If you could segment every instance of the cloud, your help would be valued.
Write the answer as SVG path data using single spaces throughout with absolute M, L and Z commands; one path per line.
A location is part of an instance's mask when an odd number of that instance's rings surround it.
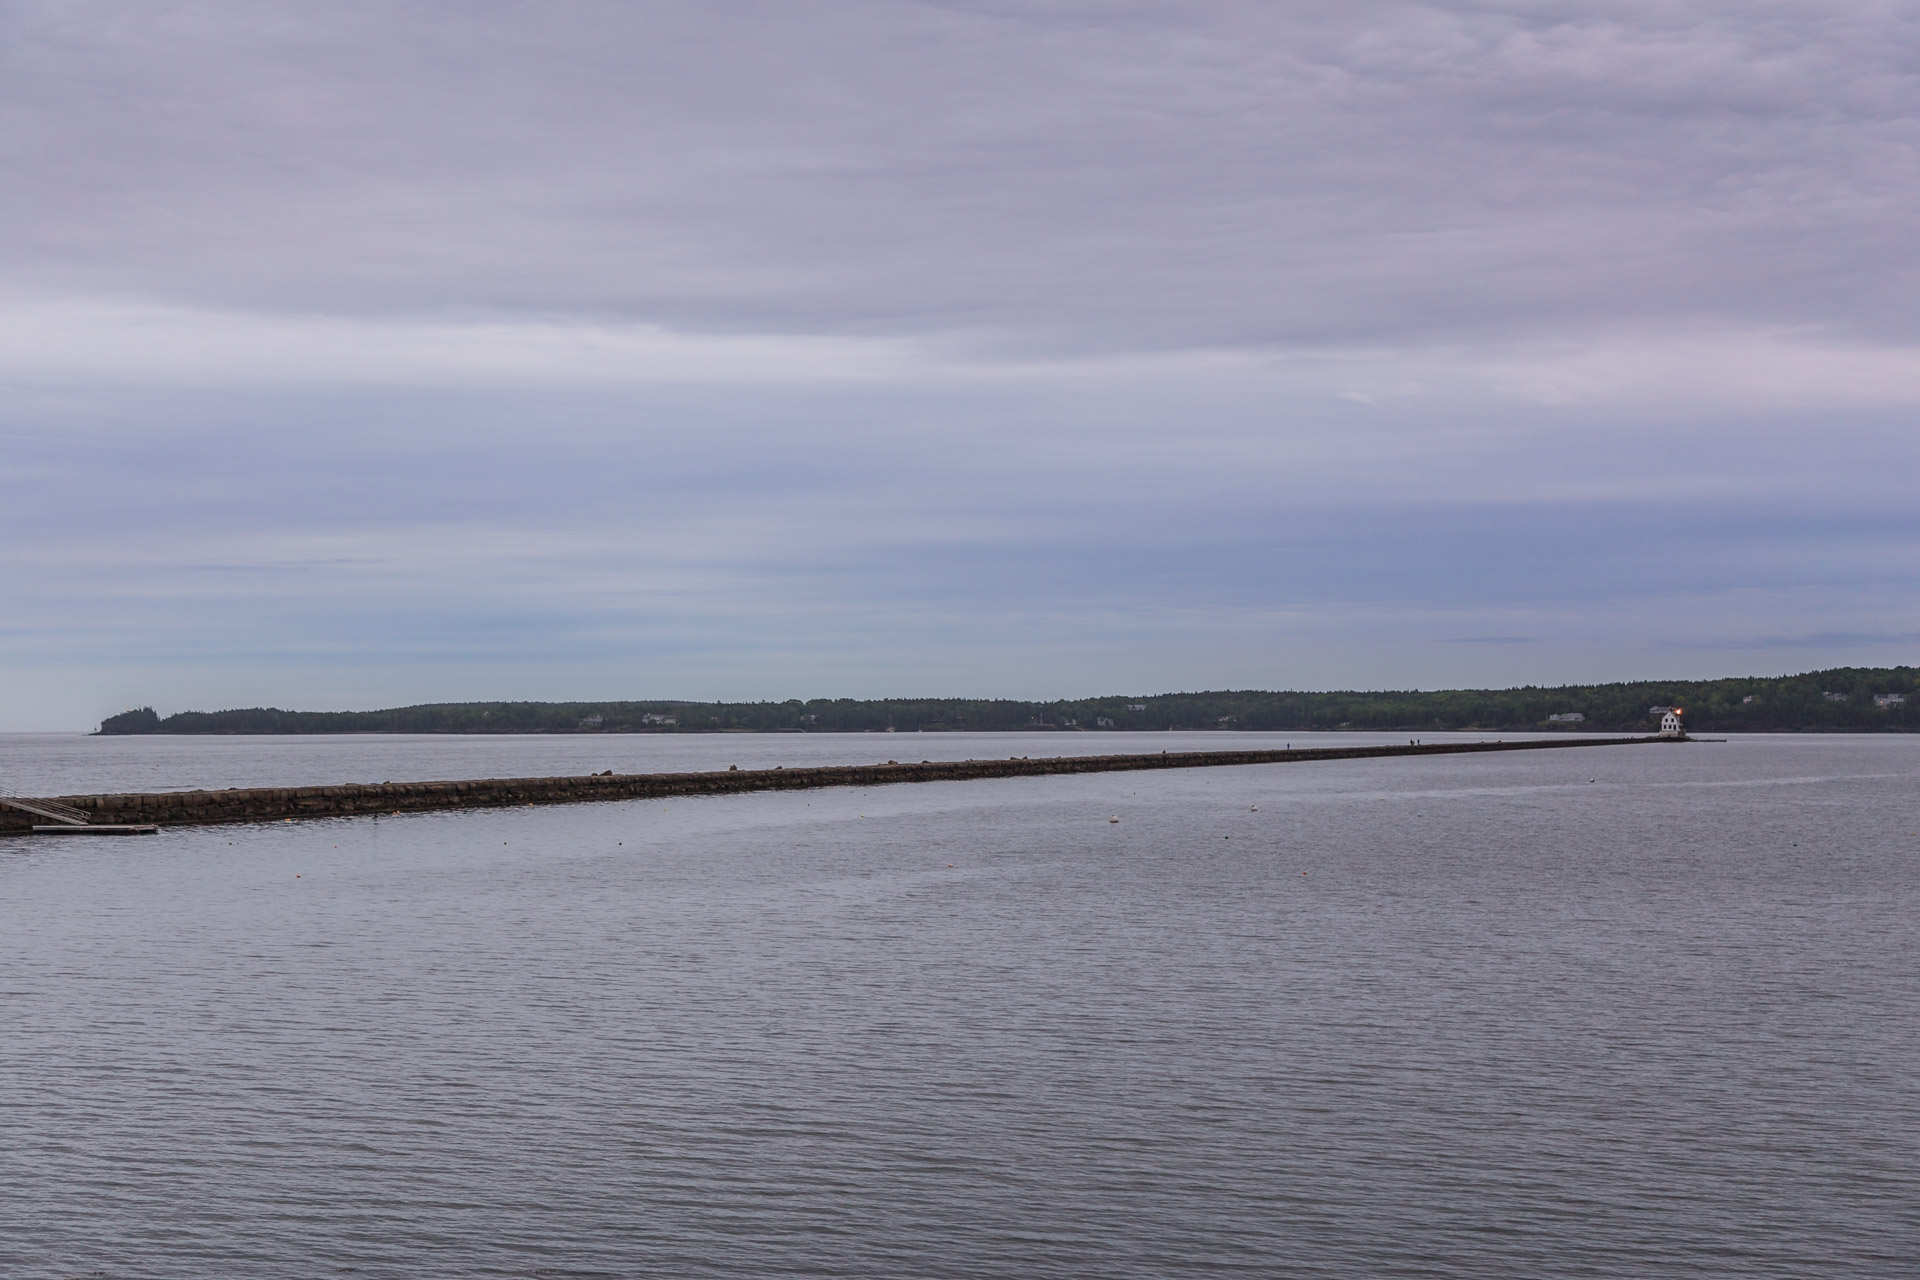
M 687 332 L 817 335 L 995 334 L 1010 352 L 1127 353 L 1583 333 L 1653 320 L 1714 328 L 1832 329 L 1899 346 L 1916 340 L 1908 215 L 1920 190 L 1915 117 L 1920 18 L 1897 6 L 1640 2 L 1608 6 L 1439 4 L 1083 4 L 763 3 L 716 13 L 707 5 L 463 6 L 457 21 L 437 9 L 365 4 L 21 5 L 9 7 L 0 128 L 0 268 L 20 287 L 61 296 L 140 296 L 195 308 L 333 315 L 454 311 L 597 319 Z
M 652 325 L 537 318 L 462 320 L 230 312 L 143 302 L 63 299 L 0 303 L 0 371 L 32 381 L 145 381 L 222 386 L 274 383 L 475 385 L 664 382 L 862 380 L 894 374 L 924 362 L 905 342 L 806 335 L 691 335 Z
M 413 6 L 210 0 L 132 7 L 81 0 L 0 7 L 0 656 L 14 673 L 0 726 L 80 721 L 172 688 L 203 704 L 324 694 L 335 705 L 441 697 L 1143 690 L 1223 684 L 1420 685 L 1675 674 L 1908 654 L 1920 536 L 1907 483 L 1920 459 L 1920 263 L 1910 227 L 1920 196 L 1920 13 L 1798 0 L 1479 3 L 815 2 Z
M 1243 404 L 1347 403 L 1400 412 L 1488 405 L 1657 408 L 1661 412 L 1858 408 L 1920 404 L 1920 347 L 1841 342 L 1823 333 L 1759 330 L 1605 333 L 1586 337 L 1385 346 L 1226 349 L 1034 359 L 1013 355 L 972 335 L 908 338 L 677 332 L 659 326 L 549 317 L 465 318 L 242 313 L 137 301 L 21 298 L 0 298 L 0 378 L 26 385 L 156 383 L 219 388 L 268 385 L 585 388 L 685 384 L 883 384 L 900 387 L 1058 386 L 1064 390 L 1205 384 Z

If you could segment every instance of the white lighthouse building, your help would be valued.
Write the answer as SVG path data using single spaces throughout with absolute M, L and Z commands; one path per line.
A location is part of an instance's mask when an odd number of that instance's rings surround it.
M 1666 711 L 1661 718 L 1659 736 L 1676 738 L 1684 736 L 1684 730 L 1681 719 L 1682 712 L 1678 707 Z

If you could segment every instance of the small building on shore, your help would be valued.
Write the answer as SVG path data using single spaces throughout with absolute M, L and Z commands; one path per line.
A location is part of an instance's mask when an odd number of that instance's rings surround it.
M 1683 714 L 1681 708 L 1670 708 L 1661 717 L 1659 736 L 1664 737 L 1683 737 L 1685 734 L 1681 718 Z

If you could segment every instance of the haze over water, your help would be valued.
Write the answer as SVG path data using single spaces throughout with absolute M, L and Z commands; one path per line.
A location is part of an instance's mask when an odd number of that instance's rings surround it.
M 1920 1256 L 1920 955 L 1916 951 L 1920 739 L 1781 736 L 1705 744 L 1036 778 L 176 830 L 136 840 L 0 840 L 0 1273 L 10 1277 L 613 1276 L 1777 1276 L 1898 1274 Z M 1160 748 L 1163 737 L 866 735 L 859 738 L 0 740 L 8 787 L 34 791 L 22 763 L 66 753 L 64 790 L 929 758 Z M 1254 735 L 1189 735 L 1175 749 L 1260 742 Z

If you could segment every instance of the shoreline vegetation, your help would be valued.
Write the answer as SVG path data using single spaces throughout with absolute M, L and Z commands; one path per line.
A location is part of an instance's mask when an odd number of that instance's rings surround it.
M 1795 675 L 1692 681 L 1650 681 L 1491 690 L 1286 692 L 1230 691 L 1118 696 L 1045 702 L 956 698 L 734 702 L 649 701 L 440 703 L 371 711 L 320 712 L 257 708 L 159 715 L 148 706 L 106 718 L 98 734 L 298 735 L 340 733 L 453 734 L 800 732 L 945 732 L 1242 730 L 1253 731 L 1491 731 L 1646 732 L 1667 707 L 1683 707 L 1690 732 L 1845 731 L 1920 732 L 1920 667 L 1838 668 Z

